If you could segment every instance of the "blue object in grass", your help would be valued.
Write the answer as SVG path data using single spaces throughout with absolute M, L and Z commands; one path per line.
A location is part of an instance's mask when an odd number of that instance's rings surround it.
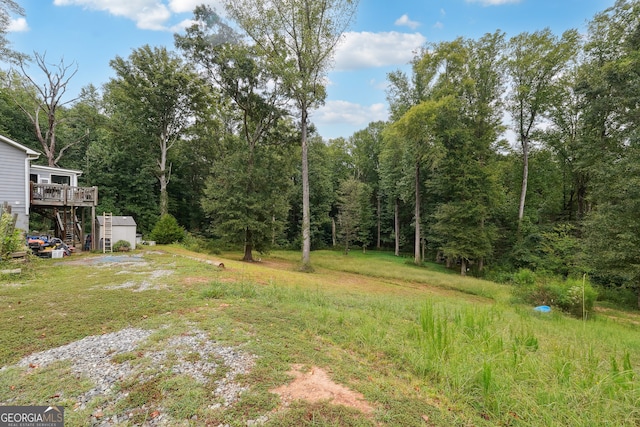
M 539 306 L 534 308 L 535 311 L 547 313 L 551 311 L 551 307 L 544 305 L 543 306 Z

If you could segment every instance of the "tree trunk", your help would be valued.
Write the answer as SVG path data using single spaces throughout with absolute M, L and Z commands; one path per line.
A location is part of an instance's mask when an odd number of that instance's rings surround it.
M 527 137 L 522 137 L 523 159 L 523 172 L 521 193 L 519 206 L 518 221 L 518 225 L 520 228 L 524 215 L 524 210 L 528 183 L 529 149 L 529 142 Z
M 302 166 L 302 185 L 303 201 L 302 206 L 303 210 L 302 229 L 302 270 L 311 270 L 310 255 L 311 240 L 310 231 L 310 208 L 309 185 L 308 154 L 307 127 L 307 119 L 308 113 L 305 104 L 301 109 Z
M 421 233 L 420 220 L 421 222 L 420 215 L 420 166 L 417 162 L 415 165 L 415 211 L 414 215 L 415 219 L 415 225 L 414 248 L 414 264 L 420 264 L 421 260 L 420 243 Z
M 397 198 L 395 199 L 394 208 L 394 222 L 395 244 L 395 256 L 399 256 L 400 254 L 399 249 L 400 245 L 399 242 L 400 236 L 399 238 L 400 233 L 399 214 L 399 202 Z
M 166 169 L 167 157 L 167 142 L 163 134 L 161 138 L 160 145 L 160 160 L 158 161 L 159 173 L 158 177 L 160 185 L 160 216 L 168 214 L 168 197 L 167 188 L 168 182 Z
M 463 256 L 461 259 L 461 274 L 462 276 L 466 276 L 467 268 L 467 262 L 465 258 Z
M 246 228 L 245 233 L 244 255 L 242 259 L 242 260 L 248 262 L 253 262 L 252 251 L 252 239 L 251 232 L 248 228 L 247 230 Z
M 377 199 L 377 240 L 376 247 L 379 251 L 381 248 L 381 196 L 378 192 Z
M 332 224 L 332 244 L 334 248 L 337 244 L 336 225 L 335 217 L 334 219 L 333 217 L 331 218 Z

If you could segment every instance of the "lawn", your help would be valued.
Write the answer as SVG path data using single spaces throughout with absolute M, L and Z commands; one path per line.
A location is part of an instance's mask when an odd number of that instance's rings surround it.
M 122 425 L 139 425 L 162 416 L 173 424 L 246 426 L 248 421 L 269 426 L 635 426 L 640 424 L 640 315 L 607 308 L 588 321 L 575 320 L 554 310 L 546 315 L 513 302 L 508 286 L 452 274 L 437 265 L 414 266 L 391 254 L 372 251 L 366 253 L 312 252 L 313 273 L 298 272 L 299 252 L 275 252 L 253 264 L 239 262 L 240 254 L 228 252 L 214 258 L 174 246 L 132 253 L 126 261 L 102 262 L 100 255 L 83 254 L 60 260 L 35 260 L 19 275 L 0 275 L 0 382 L 0 404 L 64 405 L 66 426 L 85 426 L 94 420 L 133 414 Z M 111 355 L 110 364 L 126 364 L 132 375 L 118 380 L 112 390 L 80 406 L 77 398 L 93 386 L 91 378 L 75 373 L 68 362 L 23 369 L 14 365 L 26 355 L 78 341 L 88 336 L 107 336 L 127 328 L 150 331 L 151 336 L 128 351 Z M 231 405 L 216 403 L 217 387 L 232 369 L 216 358 L 219 368 L 207 373 L 207 381 L 200 382 L 169 368 L 185 361 L 197 366 L 206 357 L 196 351 L 168 350 L 171 340 L 204 333 L 212 343 L 255 358 L 250 370 L 233 378 L 244 390 Z M 293 379 L 303 375 L 330 383 L 336 397 L 344 390 L 365 407 L 326 398 L 301 400 L 280 396 L 275 389 L 296 383 Z M 166 360 L 160 368 L 153 357 L 162 353 Z M 224 270 L 206 261 L 224 261 Z

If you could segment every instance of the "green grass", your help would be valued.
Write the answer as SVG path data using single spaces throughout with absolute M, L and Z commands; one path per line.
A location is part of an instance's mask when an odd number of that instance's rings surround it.
M 82 411 L 69 411 L 74 396 L 89 388 L 88 380 L 68 375 L 58 386 L 55 379 L 70 369 L 64 362 L 44 369 L 34 378 L 12 366 L 0 372 L 0 403 L 14 399 L 23 404 L 64 404 L 67 408 L 67 426 L 85 425 L 92 410 L 100 406 L 108 416 L 127 409 L 141 424 L 157 410 L 195 425 L 243 425 L 267 414 L 270 426 L 425 426 L 473 425 L 478 426 L 632 426 L 640 424 L 640 317 L 636 312 L 618 312 L 610 307 L 587 323 L 558 313 L 540 314 L 525 306 L 512 304 L 508 286 L 442 272 L 438 265 L 414 266 L 390 254 L 377 252 L 341 254 L 329 251 L 312 252 L 313 273 L 297 272 L 298 252 L 276 252 L 253 265 L 239 262 L 240 254 L 228 253 L 219 256 L 227 268 L 222 270 L 192 258 L 210 258 L 173 246 L 159 247 L 167 253 L 145 254 L 145 263 L 125 269 L 117 265 L 72 264 L 50 260 L 38 260 L 22 276 L 0 279 L 0 366 L 11 365 L 28 353 L 58 346 L 91 335 L 115 331 L 128 326 L 152 329 L 156 331 L 141 349 L 113 356 L 112 362 L 154 369 L 138 351 L 162 347 L 165 340 L 196 328 L 207 332 L 215 340 L 257 355 L 254 369 L 239 381 L 250 387 L 232 407 L 211 407 L 212 383 L 198 384 L 193 379 L 165 371 L 155 376 L 140 376 L 122 380 L 118 386 L 129 394 L 113 408 L 97 400 Z M 279 398 L 268 390 L 288 382 L 287 372 L 293 364 L 323 367 L 337 382 L 363 394 L 376 411 L 371 417 L 325 402 L 296 402 L 286 409 L 279 406 Z M 164 286 L 143 292 L 111 287 L 119 281 L 140 280 L 158 269 L 175 271 L 157 280 Z

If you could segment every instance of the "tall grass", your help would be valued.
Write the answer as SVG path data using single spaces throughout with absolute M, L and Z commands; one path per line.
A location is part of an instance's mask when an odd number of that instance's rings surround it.
M 173 414 L 199 413 L 203 424 L 240 426 L 275 409 L 278 401 L 268 390 L 283 383 L 292 362 L 327 367 L 335 380 L 363 393 L 376 410 L 372 420 L 360 419 L 351 412 L 338 411 L 330 405 L 295 404 L 287 416 L 273 416 L 271 425 L 341 425 L 425 426 L 425 416 L 435 425 L 620 426 L 640 424 L 640 337 L 635 314 L 626 312 L 624 324 L 601 315 L 586 322 L 557 313 L 537 313 L 529 307 L 510 304 L 509 287 L 410 266 L 392 256 L 349 254 L 347 266 L 343 256 L 328 252 L 314 253 L 316 274 L 296 273 L 289 252 L 273 254 L 284 267 L 271 268 L 268 263 L 242 264 L 225 258 L 226 271 L 187 258 L 159 254 L 149 255 L 147 270 L 172 268 L 176 273 L 163 279 L 164 289 L 135 294 L 128 290 L 104 290 L 115 281 L 114 267 L 78 267 L 50 262 L 35 265 L 34 271 L 17 282 L 0 282 L 0 342 L 0 365 L 12 363 L 26 353 L 60 345 L 85 336 L 130 326 L 162 328 L 163 334 L 180 334 L 188 324 L 211 333 L 212 338 L 238 344 L 258 356 L 254 370 L 245 379 L 251 390 L 233 407 L 212 413 L 201 406 L 202 390 L 189 394 L 189 378 L 163 376 L 162 393 L 145 393 L 159 389 L 157 384 L 125 384 L 141 400 L 156 399 Z M 21 374 L 11 369 L 0 372 L 0 401 L 8 401 Z M 42 396 L 50 391 L 30 382 L 30 396 Z M 85 383 L 69 383 L 64 390 L 87 388 Z M 164 248 L 172 253 L 181 253 L 179 249 Z M 309 413 L 316 424 L 309 424 Z
M 354 299 L 327 295 L 320 302 L 306 291 L 271 287 L 261 298 L 267 298 L 276 310 L 296 313 L 300 328 L 357 354 L 361 360 L 370 360 L 375 354 L 379 364 L 390 366 L 453 401 L 462 412 L 474 414 L 489 425 L 503 424 L 592 426 L 597 425 L 626 425 L 631 421 L 640 423 L 640 384 L 637 378 L 637 361 L 632 355 L 640 347 L 640 341 L 633 328 L 594 321 L 587 324 L 560 315 L 542 316 L 532 311 L 514 310 L 508 306 L 496 305 L 481 306 L 458 301 L 454 303 L 441 299 L 432 299 L 419 302 L 379 296 L 360 296 L 357 303 Z

